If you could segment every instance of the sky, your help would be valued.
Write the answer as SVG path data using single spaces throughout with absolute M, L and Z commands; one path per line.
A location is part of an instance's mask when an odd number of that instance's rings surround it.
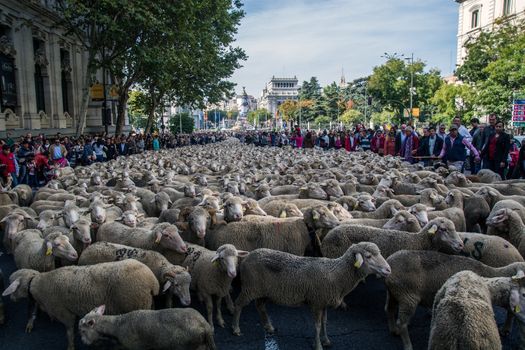
M 343 68 L 347 82 L 371 74 L 373 67 L 385 62 L 381 55 L 397 53 L 409 56 L 413 53 L 415 58 L 426 62 L 428 66 L 440 69 L 443 76 L 451 75 L 455 67 L 456 57 L 456 40 L 458 16 L 458 4 L 451 0 L 244 0 L 245 15 L 238 30 L 236 45 L 244 49 L 248 57 L 241 68 L 235 72 L 231 80 L 237 84 L 236 92 L 241 93 L 244 85 L 248 94 L 259 98 L 265 85 L 273 77 L 298 77 L 299 84 L 313 76 L 317 77 L 323 87 L 334 81 L 339 82 Z

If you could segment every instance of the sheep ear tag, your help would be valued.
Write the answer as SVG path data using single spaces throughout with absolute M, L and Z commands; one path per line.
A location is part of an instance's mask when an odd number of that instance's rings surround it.
M 159 231 L 156 235 L 155 243 L 158 244 L 160 243 L 162 237 L 162 233 L 160 232 Z
M 286 218 L 287 216 L 286 211 L 285 212 L 284 210 L 280 213 L 279 218 Z
M 358 253 L 357 255 L 356 253 L 356 260 L 354 264 L 354 268 L 355 267 L 359 269 L 362 266 L 363 262 L 363 260 L 362 255 Z
M 47 245 L 46 256 L 48 256 L 52 255 L 52 246 L 48 241 Z
M 516 305 L 514 308 L 514 313 L 520 313 L 521 311 L 521 309 L 520 305 Z
M 427 231 L 431 234 L 433 235 L 437 232 L 437 228 L 438 229 L 436 225 L 434 225 Z
M 319 220 L 320 216 L 318 212 L 314 210 L 312 214 L 312 217 L 314 221 Z

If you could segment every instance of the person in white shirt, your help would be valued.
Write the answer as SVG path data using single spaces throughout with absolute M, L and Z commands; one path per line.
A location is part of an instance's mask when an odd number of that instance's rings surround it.
M 467 141 L 472 142 L 472 136 L 469 131 L 465 126 L 461 124 L 461 120 L 459 117 L 455 117 L 452 123 L 457 125 L 458 127 L 458 132 L 463 138 L 469 140 Z

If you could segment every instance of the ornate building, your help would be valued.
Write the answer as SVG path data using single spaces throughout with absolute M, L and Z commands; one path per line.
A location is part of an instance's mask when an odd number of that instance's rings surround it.
M 299 89 L 298 80 L 296 77 L 290 78 L 276 78 L 274 75 L 271 80 L 268 82 L 263 90 L 260 101 L 259 108 L 264 108 L 274 115 L 275 115 L 280 104 L 287 100 L 293 100 L 297 101 L 299 97 Z
M 3 0 L 0 4 L 0 137 L 4 136 L 7 130 L 16 135 L 28 132 L 50 134 L 58 132 L 65 134 L 74 134 L 76 127 L 84 89 L 83 82 L 87 64 L 87 58 L 81 46 L 71 38 L 65 36 L 63 31 L 55 25 L 59 20 L 58 14 L 53 11 L 54 0 Z M 102 131 L 102 102 L 90 102 L 86 122 L 86 132 Z M 100 74 L 91 80 L 103 81 Z
M 467 53 L 464 47 L 466 42 L 472 38 L 476 37 L 480 31 L 489 31 L 493 29 L 496 21 L 503 18 L 512 21 L 525 17 L 525 0 L 455 0 L 459 5 L 459 14 L 457 44 L 457 65 L 461 65 L 466 57 Z

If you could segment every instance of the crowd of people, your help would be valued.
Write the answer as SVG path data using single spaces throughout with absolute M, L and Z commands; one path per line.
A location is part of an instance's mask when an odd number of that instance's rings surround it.
M 252 131 L 236 135 L 242 142 L 263 146 L 275 146 L 280 147 L 289 145 L 299 148 L 343 149 L 348 152 L 359 151 L 370 151 L 383 155 L 399 156 L 412 163 L 420 162 L 427 166 L 442 164 L 446 164 L 462 171 L 469 169 L 471 174 L 476 174 L 481 168 L 490 169 L 505 178 L 525 178 L 525 147 L 518 147 L 513 141 L 511 135 L 505 132 L 504 128 L 505 124 L 494 115 L 489 115 L 488 124 L 481 124 L 478 118 L 471 118 L 470 123 L 470 129 L 463 125 L 460 118 L 454 118 L 450 126 L 443 124 L 426 126 L 417 131 L 411 122 L 407 124 L 387 126 L 374 130 L 358 125 L 353 129 L 327 130 L 317 132 L 310 130 L 302 131 L 299 127 L 291 131 Z
M 12 186 L 19 184 L 26 184 L 36 188 L 46 183 L 51 177 L 53 167 L 58 167 L 84 165 L 89 165 L 95 162 L 103 162 L 115 159 L 119 156 L 125 156 L 151 150 L 157 151 L 162 148 L 172 148 L 196 144 L 204 144 L 216 142 L 223 140 L 228 136 L 224 133 L 204 132 L 197 132 L 190 134 L 181 134 L 175 135 L 167 133 L 157 134 L 139 134 L 131 133 L 127 136 L 123 135 L 118 136 L 100 135 L 84 135 L 78 138 L 63 136 L 59 133 L 50 138 L 42 134 L 35 136 L 29 133 L 22 137 L 15 139 L 8 132 L 6 139 L 0 140 L 0 146 L 2 150 L 0 154 L 0 172 L 4 182 L 10 181 Z
M 297 128 L 290 131 L 256 131 L 218 132 L 208 131 L 174 135 L 170 133 L 139 134 L 131 133 L 127 136 L 89 135 L 73 138 L 58 133 L 53 137 L 47 137 L 43 134 L 34 137 L 31 133 L 14 140 L 8 132 L 7 138 L 0 140 L 0 172 L 5 182 L 9 179 L 14 187 L 20 183 L 36 188 L 47 182 L 50 178 L 53 167 L 85 165 L 112 160 L 119 156 L 141 153 L 147 150 L 157 151 L 162 148 L 172 148 L 190 145 L 214 143 L 232 136 L 237 138 L 242 142 L 259 146 L 310 148 L 345 150 L 349 152 L 360 151 L 370 151 L 383 155 L 399 156 L 412 163 L 421 162 L 426 166 L 446 163 L 464 171 L 467 167 L 473 175 L 483 168 L 490 169 L 500 174 L 503 178 L 525 178 L 525 147 L 518 148 L 504 128 L 505 124 L 494 115 L 490 115 L 487 125 L 481 124 L 477 118 L 470 119 L 471 129 L 462 124 L 460 118 L 454 118 L 452 125 L 430 125 L 417 131 L 411 123 L 399 125 L 384 126 L 375 130 L 358 125 L 352 129 L 314 131 Z

